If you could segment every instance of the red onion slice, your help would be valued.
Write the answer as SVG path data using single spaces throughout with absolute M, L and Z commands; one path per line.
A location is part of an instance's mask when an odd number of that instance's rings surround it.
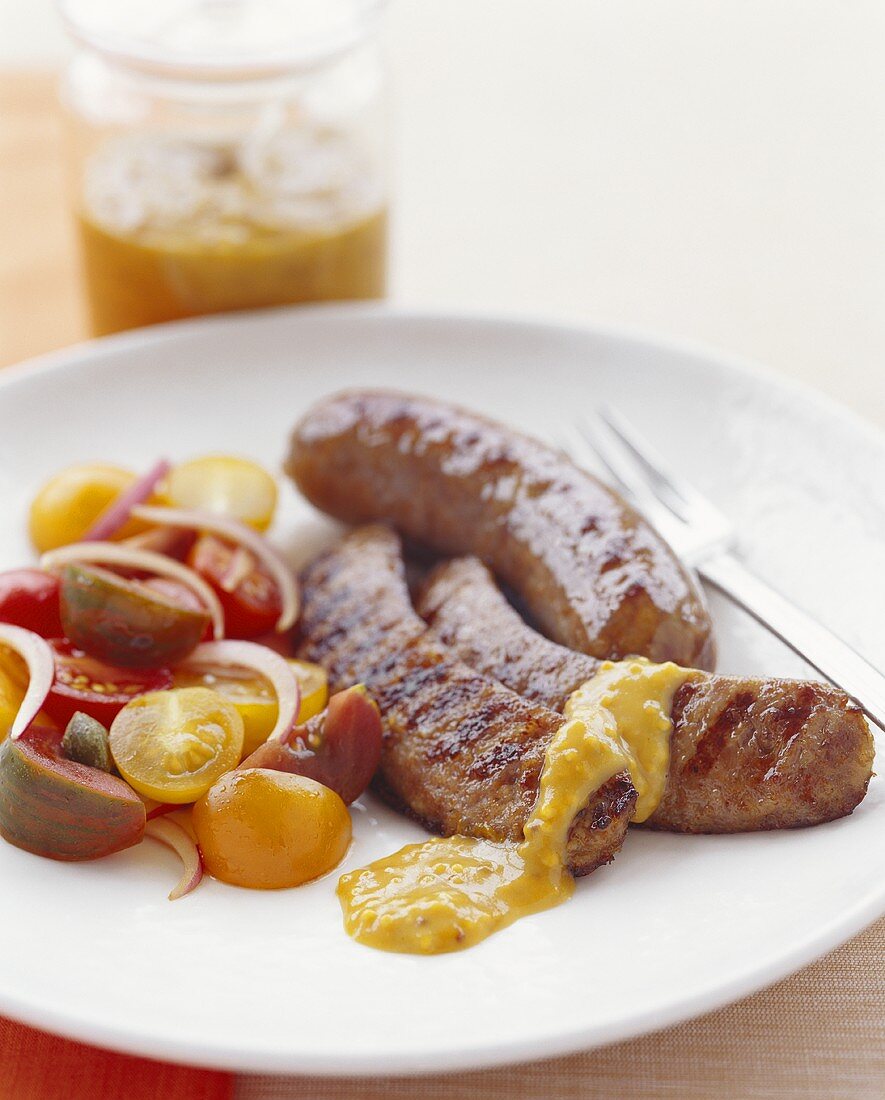
M 247 641 L 227 640 L 218 642 L 207 642 L 197 646 L 185 661 L 178 664 L 179 668 L 199 667 L 207 665 L 243 667 L 258 673 L 270 683 L 276 695 L 278 704 L 278 719 L 267 740 L 283 738 L 294 727 L 300 706 L 301 690 L 292 668 L 282 656 L 265 646 Z
M 55 675 L 55 665 L 52 650 L 46 640 L 33 632 L 11 624 L 0 623 L 0 642 L 16 652 L 25 661 L 29 675 L 29 683 L 9 733 L 10 740 L 16 740 L 22 735 L 40 711 L 51 689 Z
M 180 824 L 164 817 L 157 817 L 147 821 L 143 835 L 158 841 L 176 852 L 181 858 L 183 865 L 182 875 L 178 883 L 168 895 L 170 901 L 179 899 L 194 890 L 203 877 L 203 864 L 199 848 L 187 832 Z
M 252 552 L 274 580 L 280 592 L 281 604 L 281 613 L 275 628 L 280 634 L 293 626 L 297 619 L 300 608 L 298 586 L 293 572 L 285 560 L 261 535 L 239 521 L 204 511 L 140 505 L 132 509 L 133 516 L 146 522 L 162 526 L 191 528 L 215 534 Z
M 113 565 L 155 574 L 177 580 L 193 591 L 203 604 L 211 616 L 214 636 L 219 639 L 224 637 L 224 613 L 216 593 L 195 571 L 160 553 L 107 542 L 83 542 L 70 544 L 48 552 L 41 557 L 41 568 L 51 571 L 72 562 L 81 562 Z
M 161 459 L 145 474 L 137 479 L 129 488 L 122 493 L 109 505 L 83 537 L 83 541 L 98 541 L 108 539 L 120 529 L 129 519 L 133 507 L 142 503 L 148 499 L 159 482 L 169 473 L 172 465 L 165 459 Z
M 233 593 L 247 578 L 256 566 L 256 558 L 249 550 L 242 546 L 237 546 L 231 558 L 230 564 L 220 581 L 220 587 L 227 593 Z

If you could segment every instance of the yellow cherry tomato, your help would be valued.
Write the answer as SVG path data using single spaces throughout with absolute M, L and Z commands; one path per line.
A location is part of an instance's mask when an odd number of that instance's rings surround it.
M 296 886 L 329 872 L 342 860 L 351 840 L 351 820 L 341 797 L 325 786 L 300 775 L 248 767 L 224 776 L 193 807 L 192 820 L 207 871 L 213 876 L 230 884 L 259 889 L 275 889 Z
M 292 659 L 287 662 L 292 669 L 299 684 L 301 695 L 297 724 L 302 725 L 310 718 L 321 712 L 326 707 L 328 700 L 328 678 L 325 670 L 320 665 L 305 661 Z
M 250 670 L 233 667 L 207 666 L 184 667 L 174 671 L 175 687 L 204 687 L 216 692 L 236 709 L 243 723 L 244 733 L 242 757 L 246 757 L 265 741 L 276 723 L 278 708 L 274 693 L 268 682 Z
M 42 486 L 32 502 L 29 515 L 29 533 L 35 548 L 41 553 L 80 540 L 115 499 L 136 481 L 136 473 L 117 466 L 100 463 L 73 465 L 57 473 Z M 139 533 L 147 529 L 144 524 L 130 520 L 115 534 L 114 538 L 125 538 Z M 165 498 L 154 493 L 150 503 L 163 503 Z
M 149 693 L 135 698 L 120 711 L 112 723 L 109 736 L 111 752 L 120 775 L 141 795 L 165 803 L 189 803 L 200 797 L 226 772 L 235 767 L 242 757 L 243 722 L 235 707 L 216 692 L 203 687 L 189 687 Z
M 276 481 L 267 470 L 253 461 L 235 456 L 210 455 L 181 464 L 174 468 L 169 476 L 167 485 L 170 502 L 176 507 L 209 511 L 237 519 L 262 532 L 269 527 L 276 507 L 277 495 Z
M 177 669 L 174 674 L 176 687 L 204 687 L 215 691 L 235 707 L 243 720 L 244 738 L 242 754 L 244 759 L 264 743 L 276 724 L 278 713 L 276 698 L 269 683 L 251 670 L 229 666 L 191 666 Z M 296 722 L 299 726 L 324 709 L 328 700 L 328 680 L 324 669 L 320 666 L 306 661 L 290 660 L 289 664 L 295 674 L 301 688 L 301 701 Z

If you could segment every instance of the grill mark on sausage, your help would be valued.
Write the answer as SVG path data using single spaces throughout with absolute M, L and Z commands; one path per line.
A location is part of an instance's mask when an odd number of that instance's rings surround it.
M 469 768 L 469 774 L 472 779 L 485 780 L 496 774 L 503 772 L 508 766 L 519 760 L 521 754 L 519 746 L 512 742 L 499 742 L 483 753 L 479 754 Z
M 777 733 L 778 739 L 790 744 L 799 733 L 810 717 L 816 701 L 814 689 L 809 685 L 802 685 L 796 693 L 795 700 L 786 706 L 778 707 L 771 707 L 766 713 L 766 717 L 771 726 Z
M 849 813 L 864 796 L 871 772 L 874 745 L 868 728 L 856 705 L 838 690 L 820 683 L 706 675 L 680 685 L 671 704 L 671 762 L 664 798 L 648 822 L 649 827 L 689 832 L 735 831 L 816 824 Z M 569 694 L 596 672 L 595 660 L 559 646 L 533 631 L 502 595 L 488 570 L 476 558 L 462 558 L 442 564 L 429 575 L 418 598 L 418 608 L 431 626 L 432 633 L 478 670 L 497 678 L 528 699 L 561 711 Z
M 719 713 L 713 722 L 707 725 L 702 735 L 696 740 L 688 767 L 696 776 L 706 776 L 720 757 L 726 742 L 754 702 L 754 695 L 745 691 L 735 695 Z
M 304 572 L 301 657 L 324 664 L 334 691 L 362 679 L 379 704 L 385 726 L 378 789 L 381 795 L 432 829 L 447 834 L 458 832 L 501 840 L 521 840 L 522 827 L 534 804 L 546 747 L 563 722 L 556 712 L 528 701 L 455 659 L 448 648 L 432 637 L 412 607 L 406 586 L 398 539 L 390 529 L 375 526 L 356 530 Z M 575 874 L 585 874 L 610 861 L 621 846 L 637 795 L 626 772 L 594 794 L 572 824 L 568 848 L 568 862 Z M 330 621 L 338 615 L 346 628 Z

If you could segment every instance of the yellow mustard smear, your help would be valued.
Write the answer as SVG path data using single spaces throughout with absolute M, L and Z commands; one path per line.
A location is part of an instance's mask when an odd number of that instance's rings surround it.
M 347 932 L 359 942 L 382 950 L 422 954 L 436 954 L 468 948 L 524 916 L 558 905 L 572 895 L 575 882 L 566 865 L 566 848 L 572 821 L 592 796 L 613 775 L 629 769 L 639 796 L 635 820 L 645 820 L 654 810 L 663 794 L 669 764 L 670 708 L 675 690 L 694 674 L 671 663 L 656 665 L 639 658 L 603 663 L 595 676 L 571 694 L 564 711 L 564 721 L 547 748 L 535 806 L 524 828 L 524 840 L 518 845 L 462 836 L 432 839 L 405 847 L 398 852 L 340 877 L 338 891 Z

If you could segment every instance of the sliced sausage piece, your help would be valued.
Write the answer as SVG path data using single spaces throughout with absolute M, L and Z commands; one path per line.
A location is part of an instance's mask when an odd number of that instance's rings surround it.
M 398 536 L 388 528 L 375 526 L 354 531 L 304 571 L 300 656 L 326 667 L 332 692 L 363 681 L 379 705 L 385 725 L 379 785 L 380 793 L 435 832 L 517 841 L 535 802 L 545 750 L 563 718 L 546 707 L 531 703 L 455 659 L 439 642 L 429 637 L 424 623 L 414 612 L 407 589 Z M 610 861 L 621 846 L 637 797 L 627 772 L 609 779 L 574 820 L 569 838 L 568 861 L 575 874 L 585 874 Z
M 708 675 L 680 686 L 673 699 L 670 767 L 664 797 L 647 825 L 676 832 L 732 832 L 813 825 L 846 815 L 864 798 L 871 775 L 874 745 L 866 720 L 853 702 L 840 690 L 817 682 Z M 525 698 L 560 711 L 569 695 L 596 672 L 596 660 L 554 644 L 528 627 L 497 587 L 491 574 L 477 558 L 463 558 L 440 565 L 427 579 L 417 606 L 439 640 L 470 666 L 498 680 Z
M 388 521 L 405 536 L 444 555 L 475 553 L 516 591 L 540 629 L 563 645 L 601 658 L 638 655 L 695 667 L 713 667 L 714 648 L 711 624 L 700 589 L 657 533 L 619 496 L 554 449 L 485 418 L 435 400 L 387 392 L 361 391 L 332 396 L 313 407 L 295 428 L 286 468 L 307 499 L 326 512 L 347 522 Z

